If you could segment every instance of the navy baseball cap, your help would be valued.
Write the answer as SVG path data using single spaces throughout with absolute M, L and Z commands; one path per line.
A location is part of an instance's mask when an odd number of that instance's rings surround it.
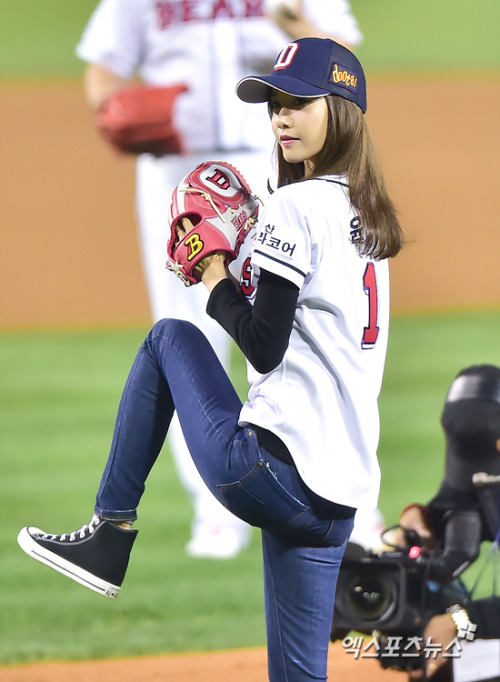
M 279 54 L 271 74 L 267 76 L 249 76 L 242 79 L 236 86 L 236 93 L 241 100 L 251 103 L 268 102 L 272 88 L 291 95 L 308 98 L 313 98 L 332 94 L 340 96 L 357 104 L 364 113 L 367 107 L 366 96 L 366 81 L 361 63 L 350 50 L 328 38 L 302 38 L 287 45 Z

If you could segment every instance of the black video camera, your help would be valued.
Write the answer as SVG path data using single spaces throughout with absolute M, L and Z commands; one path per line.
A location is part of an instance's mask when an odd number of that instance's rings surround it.
M 331 637 L 332 641 L 344 639 L 350 631 L 373 635 L 377 643 L 377 653 L 381 667 L 401 670 L 421 669 L 422 659 L 401 647 L 389 650 L 386 644 L 396 637 L 411 644 L 411 638 L 422 637 L 425 625 L 432 616 L 446 611 L 449 606 L 459 603 L 465 605 L 469 602 L 469 594 L 459 575 L 478 557 L 481 537 L 481 520 L 477 511 L 463 511 L 452 514 L 447 524 L 442 548 L 429 551 L 423 550 L 421 538 L 414 532 L 407 536 L 410 545 L 403 547 L 395 547 L 393 551 L 378 553 L 368 552 L 358 545 L 349 543 L 339 572 Z

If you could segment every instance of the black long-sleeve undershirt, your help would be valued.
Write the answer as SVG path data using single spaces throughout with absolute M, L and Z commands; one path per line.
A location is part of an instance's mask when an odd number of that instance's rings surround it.
M 236 288 L 231 280 L 225 279 L 218 283 L 211 293 L 207 305 L 207 313 L 219 323 L 234 340 L 252 365 L 260 373 L 268 373 L 280 364 L 287 349 L 294 319 L 299 290 L 292 282 L 261 269 L 255 301 L 253 307 Z

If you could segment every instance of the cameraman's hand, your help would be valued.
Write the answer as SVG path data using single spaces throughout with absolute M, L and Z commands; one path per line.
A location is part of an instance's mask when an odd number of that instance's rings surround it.
M 443 655 L 447 652 L 447 648 L 457 635 L 457 629 L 449 613 L 444 613 L 433 617 L 428 623 L 424 631 L 424 642 L 431 641 L 433 645 L 439 644 L 440 647 L 435 656 L 433 650 L 432 655 L 428 660 L 426 667 L 426 679 L 432 680 L 437 672 L 449 659 Z M 424 676 L 422 671 L 415 671 L 410 674 L 410 680 L 423 680 Z
M 402 511 L 399 522 L 399 528 L 395 534 L 395 543 L 400 546 L 407 546 L 408 542 L 405 536 L 405 531 L 413 531 L 417 533 L 423 541 L 423 547 L 426 549 L 431 549 L 435 542 L 431 531 L 426 522 L 422 505 L 417 504 L 413 504 L 408 506 Z

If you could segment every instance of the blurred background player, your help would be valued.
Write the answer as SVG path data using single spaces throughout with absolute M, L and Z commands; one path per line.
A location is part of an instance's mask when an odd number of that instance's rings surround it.
M 143 265 L 154 322 L 167 316 L 192 321 L 204 332 L 225 368 L 229 367 L 232 341 L 223 329 L 205 313 L 207 293 L 204 287 L 187 288 L 165 268 L 169 208 L 172 191 L 182 177 L 201 161 L 219 159 L 232 163 L 243 173 L 255 193 L 265 200 L 268 180 L 272 175 L 271 161 L 273 142 L 267 115 L 260 107 L 252 107 L 235 97 L 235 84 L 248 73 L 267 73 L 272 67 L 276 56 L 287 41 L 306 36 L 330 37 L 352 49 L 363 39 L 347 0 L 213 0 L 101 0 L 87 24 L 76 50 L 78 56 L 87 63 L 85 75 L 85 92 L 90 105 L 97 111 L 109 95 L 138 81 L 153 86 L 182 84 L 188 87 L 175 101 L 174 122 L 185 152 L 159 157 L 143 153 L 137 158 L 136 203 Z M 179 424 L 175 421 L 169 431 L 170 445 L 181 480 L 193 500 L 194 516 L 187 554 L 197 557 L 229 558 L 237 555 L 249 542 L 250 528 L 218 503 L 201 479 L 187 450 Z M 378 542 L 377 517 L 369 516 L 358 519 L 353 536 L 359 544 L 370 545 Z

